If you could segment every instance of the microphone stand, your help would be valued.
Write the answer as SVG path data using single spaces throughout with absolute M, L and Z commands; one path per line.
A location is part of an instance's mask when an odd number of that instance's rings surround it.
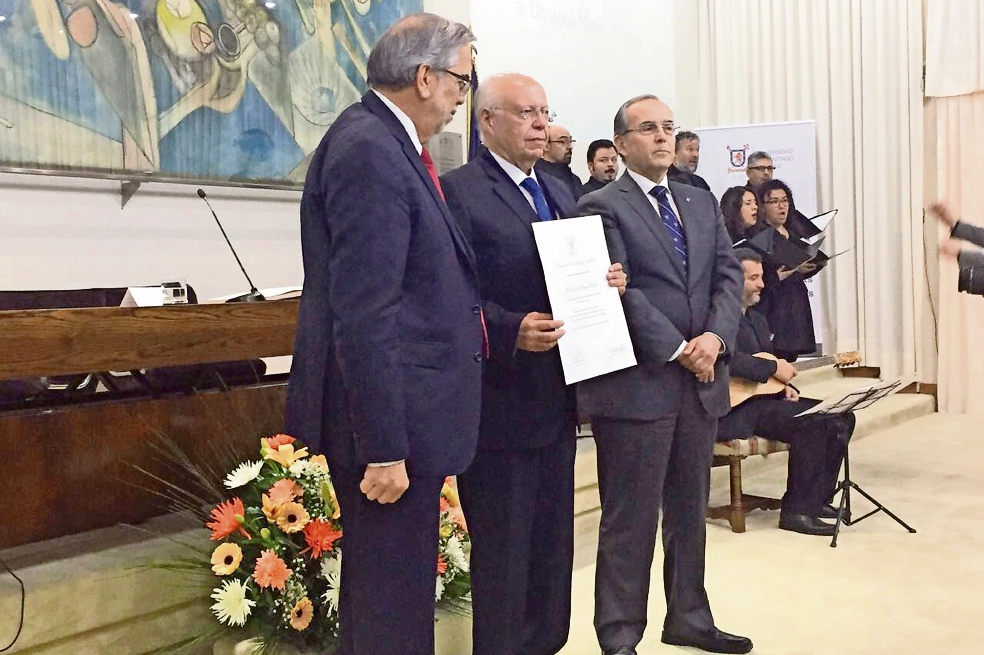
M 265 301 L 266 299 L 260 291 L 254 285 L 248 275 L 244 267 L 215 212 L 208 201 L 206 193 L 202 188 L 197 188 L 197 194 L 206 204 L 210 210 L 220 230 L 246 279 L 250 286 L 250 293 L 229 299 L 227 302 L 252 302 Z

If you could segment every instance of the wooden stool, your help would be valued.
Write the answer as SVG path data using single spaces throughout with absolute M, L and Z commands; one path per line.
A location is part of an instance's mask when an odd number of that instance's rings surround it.
M 708 507 L 707 517 L 713 519 L 726 518 L 734 533 L 745 533 L 745 515 L 755 509 L 770 510 L 780 509 L 781 501 L 777 499 L 744 494 L 742 490 L 741 471 L 741 461 L 752 455 L 761 455 L 766 456 L 772 453 L 790 450 L 788 444 L 755 436 L 745 439 L 737 439 L 726 442 L 718 442 L 714 445 L 712 466 L 728 465 L 730 470 L 730 504 L 726 506 Z

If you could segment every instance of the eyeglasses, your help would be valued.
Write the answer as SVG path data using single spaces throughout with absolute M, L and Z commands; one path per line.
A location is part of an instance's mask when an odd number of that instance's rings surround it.
M 567 137 L 563 137 L 558 139 L 553 140 L 549 140 L 548 143 L 557 143 L 561 144 L 565 146 L 572 145 L 576 143 L 575 139 Z
M 541 108 L 527 107 L 516 109 L 495 106 L 489 108 L 490 112 L 498 109 L 502 110 L 506 110 L 512 113 L 525 122 L 531 120 L 536 116 L 548 123 L 555 121 L 556 113 L 545 107 Z
M 747 167 L 747 170 L 751 171 L 766 172 L 764 171 L 773 172 L 775 169 L 775 167 L 770 165 L 771 166 L 757 166 Z
M 784 205 L 788 206 L 791 202 L 786 198 L 779 199 L 769 199 L 763 202 L 769 205 Z
M 626 129 L 623 134 L 631 132 L 637 132 L 644 136 L 651 136 L 661 129 L 665 135 L 670 136 L 674 135 L 677 128 L 672 121 L 666 121 L 660 124 L 653 122 L 645 122 L 641 123 L 635 128 Z
M 450 70 L 442 68 L 437 68 L 436 70 L 446 73 L 457 80 L 459 89 L 459 93 L 464 93 L 471 87 L 471 76 L 454 72 Z

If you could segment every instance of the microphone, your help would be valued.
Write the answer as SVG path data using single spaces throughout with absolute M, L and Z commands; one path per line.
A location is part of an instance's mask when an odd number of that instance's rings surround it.
M 229 299 L 227 302 L 249 302 L 264 301 L 266 299 L 257 289 L 249 277 L 214 210 L 211 206 L 208 200 L 205 191 L 201 188 L 197 188 L 197 195 L 203 200 L 210 210 L 220 230 L 246 279 L 250 286 L 250 293 L 245 295 Z

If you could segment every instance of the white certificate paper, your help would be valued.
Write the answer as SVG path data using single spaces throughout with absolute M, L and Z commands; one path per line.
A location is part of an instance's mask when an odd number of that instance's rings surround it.
M 636 361 L 618 289 L 608 286 L 607 275 L 610 261 L 600 215 L 534 223 L 533 230 L 542 265 L 554 319 L 563 320 L 565 333 L 558 342 L 566 383 L 570 384 L 636 365 Z

